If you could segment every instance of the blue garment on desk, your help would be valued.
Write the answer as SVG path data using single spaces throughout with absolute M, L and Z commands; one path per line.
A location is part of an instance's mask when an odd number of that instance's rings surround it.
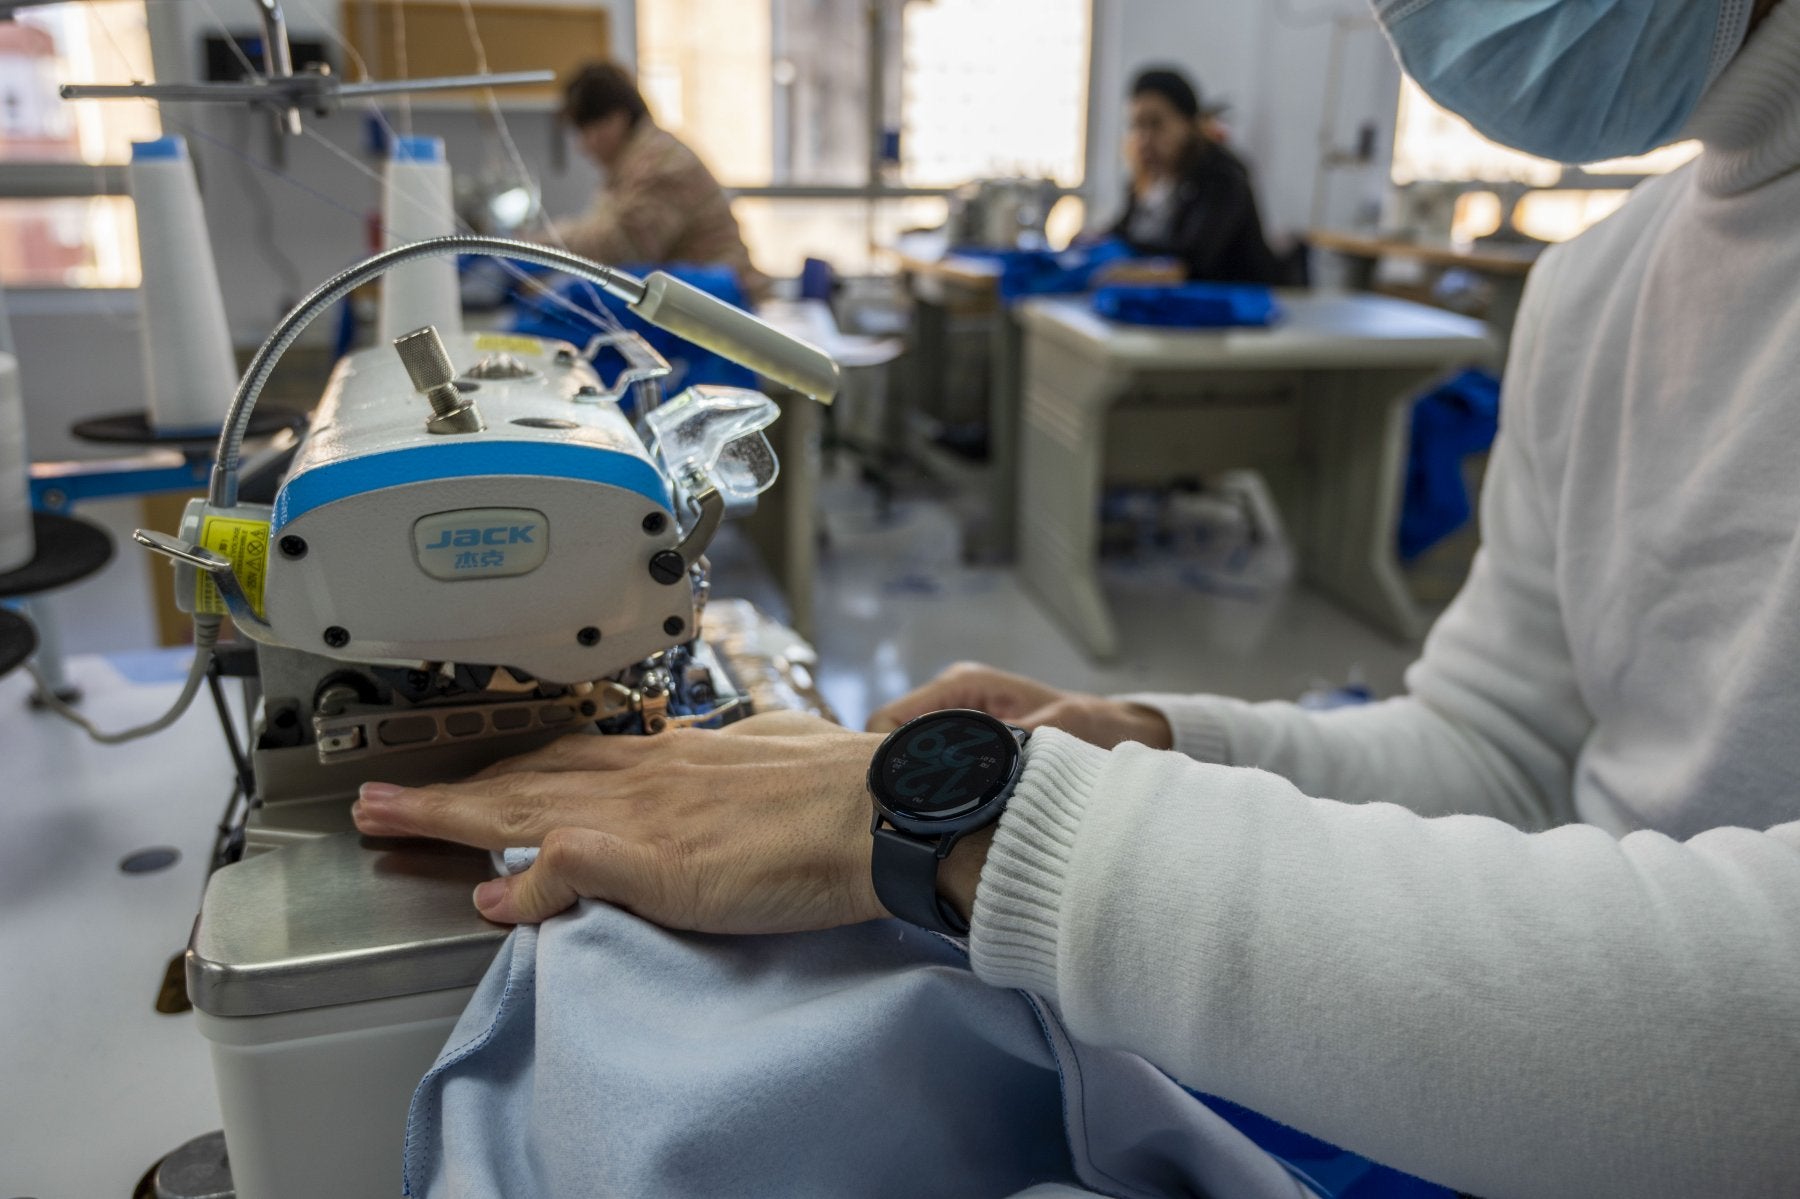
M 1131 324 L 1184 328 L 1263 327 L 1276 323 L 1283 314 L 1270 289 L 1261 285 L 1192 283 L 1165 285 L 1118 285 L 1099 288 L 1093 296 L 1093 311 L 1107 319 Z
M 548 282 L 561 273 L 533 264 L 514 262 L 518 275 L 506 275 L 499 302 L 515 308 L 510 330 L 524 335 L 564 340 L 583 350 L 600 329 L 594 319 L 581 314 L 601 307 L 615 316 L 625 329 L 640 334 L 674 369 L 663 381 L 663 391 L 670 397 L 689 386 L 707 384 L 753 388 L 758 384 L 754 372 L 638 318 L 623 302 L 584 280 L 565 278 Z M 749 307 L 734 270 L 721 265 L 668 264 L 654 267 L 628 266 L 622 269 L 641 276 L 657 269 L 738 307 Z M 610 383 L 625 361 L 610 349 L 595 359 L 604 380 Z M 555 296 L 554 300 L 521 287 L 518 274 L 547 285 Z M 464 270 L 487 270 L 481 256 L 464 259 Z
M 1501 387 L 1500 380 L 1487 371 L 1472 368 L 1416 401 L 1411 418 L 1411 435 L 1399 531 L 1399 552 L 1402 560 L 1411 561 L 1460 528 L 1470 519 L 1472 508 L 1463 473 L 1463 460 L 1490 448 L 1497 434 Z
M 580 280 L 566 280 L 554 289 L 562 300 L 590 310 L 598 303 L 610 310 L 627 330 L 637 333 L 669 362 L 674 371 L 662 381 L 665 393 L 671 397 L 688 387 L 703 384 L 756 388 L 756 375 L 751 370 L 639 318 L 621 301 Z M 597 331 L 592 321 L 545 297 L 528 295 L 519 297 L 512 331 L 534 336 L 565 339 L 583 348 Z M 671 264 L 658 267 L 626 267 L 632 273 L 642 275 L 657 269 L 742 309 L 749 306 L 735 273 L 730 267 L 683 264 Z M 624 364 L 623 359 L 610 351 L 595 363 L 608 382 Z
M 429 1199 L 471 1199 L 499 1195 L 676 1197 L 1011 1196 L 1045 1183 L 1061 1194 L 1305 1199 L 1309 1195 L 1282 1166 L 1148 1063 L 1128 1053 L 1074 1046 L 1053 1013 L 1021 992 L 991 988 L 974 977 L 959 945 L 890 920 L 811 934 L 738 938 L 670 933 L 601 903 L 584 902 L 566 914 L 511 934 L 412 1102 L 406 1141 L 406 1194 Z
M 1025 296 L 1080 293 L 1089 289 L 1096 275 L 1107 266 L 1135 257 L 1133 251 L 1123 239 L 1109 239 L 1056 252 L 1047 250 L 1006 250 L 977 247 L 956 247 L 950 252 L 958 257 L 979 259 L 999 264 L 1002 268 L 999 289 L 1002 300 L 1008 304 Z

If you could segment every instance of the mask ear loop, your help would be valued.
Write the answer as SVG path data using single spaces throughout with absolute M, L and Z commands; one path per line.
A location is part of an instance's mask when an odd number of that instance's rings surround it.
M 1720 9 L 1706 86 L 1709 90 L 1734 59 L 1747 40 L 1751 16 L 1754 9 L 1754 0 L 1720 0 Z

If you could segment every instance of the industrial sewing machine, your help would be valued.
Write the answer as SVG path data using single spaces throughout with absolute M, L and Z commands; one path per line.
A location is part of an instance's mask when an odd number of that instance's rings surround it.
M 178 536 L 139 532 L 139 542 L 176 560 L 180 606 L 195 614 L 198 653 L 185 698 L 207 668 L 224 614 L 254 643 L 247 805 L 231 829 L 235 861 L 212 874 L 186 957 L 188 992 L 214 1056 L 232 1191 L 222 1192 L 217 1138 L 188 1145 L 162 1165 L 157 1194 L 277 1199 L 398 1195 L 406 1104 L 506 932 L 475 913 L 468 892 L 494 871 L 488 855 L 455 847 L 365 840 L 352 829 L 348 807 L 365 779 L 412 784 L 452 779 L 575 731 L 653 735 L 679 724 L 716 724 L 748 713 L 755 687 L 706 641 L 707 545 L 723 519 L 752 507 L 778 469 L 763 432 L 779 409 L 759 392 L 697 387 L 661 404 L 656 379 L 668 368 L 630 335 L 612 335 L 629 366 L 609 388 L 576 346 L 507 335 L 441 335 L 429 326 L 341 361 L 270 506 L 240 500 L 237 475 L 242 429 L 273 364 L 317 311 L 386 268 L 432 254 L 483 252 L 539 261 L 592 280 L 647 318 L 822 401 L 836 389 L 836 367 L 826 355 L 664 275 L 639 280 L 565 254 L 490 238 L 450 237 L 389 250 L 325 283 L 281 324 L 250 366 L 225 426 L 210 495 L 190 504 Z

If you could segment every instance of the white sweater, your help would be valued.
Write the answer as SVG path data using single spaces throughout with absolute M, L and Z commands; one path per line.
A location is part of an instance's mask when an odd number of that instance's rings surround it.
M 1050 997 L 1079 1039 L 1137 1051 L 1183 1080 L 1387 1163 L 1483 1196 L 1800 1196 L 1800 0 L 1785 0 L 1710 94 L 1692 129 L 1708 146 L 1697 164 L 1643 188 L 1615 218 L 1544 258 L 1531 283 L 1506 380 L 1504 423 L 1483 499 L 1484 548 L 1461 595 L 1431 634 L 1402 699 L 1325 714 L 1210 697 L 1157 697 L 1186 756 L 1129 746 L 1108 754 L 1051 731 L 1034 736 L 1022 785 L 1000 827 L 977 894 L 971 951 L 983 978 Z

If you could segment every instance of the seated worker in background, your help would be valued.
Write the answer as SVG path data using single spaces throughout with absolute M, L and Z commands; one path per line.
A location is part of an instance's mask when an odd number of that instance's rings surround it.
M 755 300 L 766 297 L 770 281 L 754 267 L 724 190 L 694 151 L 655 124 L 629 70 L 608 61 L 582 67 L 566 85 L 562 116 L 574 130 L 583 151 L 606 176 L 593 205 L 583 215 L 555 223 L 549 239 L 570 251 L 609 264 L 722 264 L 735 269 L 745 294 Z
M 1126 209 L 1109 233 L 1126 241 L 1140 256 L 1173 258 L 1182 264 L 1190 281 L 1275 284 L 1285 281 L 1281 263 L 1266 243 L 1247 167 L 1208 132 L 1196 88 L 1179 72 L 1161 68 L 1142 71 L 1132 85 L 1126 154 L 1131 175 Z

